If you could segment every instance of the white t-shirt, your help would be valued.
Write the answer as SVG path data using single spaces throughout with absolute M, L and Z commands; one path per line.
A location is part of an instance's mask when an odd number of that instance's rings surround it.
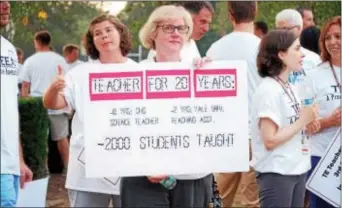
M 9 174 L 20 175 L 19 166 L 19 124 L 18 101 L 18 60 L 15 47 L 7 40 L 1 36 L 1 174 Z
M 199 174 L 180 175 L 173 175 L 173 177 L 179 180 L 193 180 L 202 178 L 208 175 L 210 173 L 201 173 Z M 145 59 L 140 62 L 140 64 L 147 63 L 151 63 L 156 62 L 152 59 Z M 190 62 L 190 60 L 186 60 L 183 62 L 188 62 L 192 63 L 192 59 Z
M 326 62 L 311 70 L 307 74 L 308 86 L 311 87 L 313 95 L 307 95 L 310 97 L 315 97 L 315 103 L 317 103 L 319 107 L 319 117 L 324 118 L 329 116 L 339 107 L 341 107 L 341 93 L 338 88 L 335 80 L 329 63 Z M 323 156 L 327 147 L 333 138 L 337 131 L 339 127 L 331 127 L 311 136 L 312 155 L 317 156 Z M 341 67 L 333 66 L 340 84 L 341 82 Z
M 64 95 L 69 107 L 75 110 L 75 113 L 72 122 L 72 133 L 70 141 L 70 155 L 66 183 L 66 188 L 71 189 L 82 191 L 102 193 L 117 195 L 121 194 L 120 193 L 120 181 L 114 185 L 109 182 L 103 178 L 85 178 L 85 166 L 79 161 L 79 157 L 84 147 L 83 123 L 84 99 L 84 90 L 83 81 L 86 74 L 84 68 L 91 64 L 102 64 L 97 60 L 95 60 L 91 63 L 84 63 L 77 66 L 72 70 L 66 74 L 65 79 L 66 86 L 64 91 Z M 126 64 L 132 64 L 137 63 L 130 59 L 127 59 Z
M 194 62 L 192 61 L 196 58 L 201 58 L 201 56 L 199 52 L 196 44 L 194 40 L 192 39 L 191 38 L 188 42 L 184 43 L 183 48 L 182 48 L 180 53 L 181 59 L 185 61 L 189 61 Z M 155 58 L 156 52 L 152 48 L 149 52 L 147 59 L 153 59 L 154 56 Z
M 278 173 L 284 175 L 298 175 L 307 172 L 311 167 L 310 159 L 309 140 L 301 131 L 288 141 L 272 150 L 267 150 L 264 145 L 259 128 L 259 124 L 260 118 L 269 118 L 277 125 L 279 129 L 287 127 L 297 119 L 299 115 L 297 114 L 294 106 L 295 102 L 293 98 L 290 99 L 278 82 L 272 78 L 267 77 L 262 80 L 253 97 L 251 105 L 252 125 L 252 151 L 253 157 L 250 165 L 257 171 L 263 173 Z M 298 110 L 300 107 L 299 99 L 294 87 L 291 84 L 292 91 L 298 102 Z M 288 92 L 291 95 L 290 89 Z
M 248 70 L 247 74 L 248 84 L 248 99 L 249 103 L 250 103 L 255 90 L 259 83 L 261 78 L 258 73 L 256 62 L 260 42 L 260 38 L 251 33 L 247 32 L 237 32 L 235 31 L 226 35 L 217 41 L 213 43 L 207 52 L 206 56 L 211 58 L 213 60 L 243 60 L 247 61 Z M 249 113 L 250 111 L 250 104 L 249 107 Z
M 66 74 L 69 68 L 64 58 L 57 53 L 50 51 L 45 52 L 38 52 L 26 59 L 23 66 L 23 81 L 31 83 L 30 92 L 30 96 L 34 97 L 38 97 L 42 96 L 51 83 L 55 80 L 58 74 L 58 65 L 61 65 L 63 69 L 63 73 Z M 65 110 L 48 110 L 49 115 L 53 115 L 61 114 L 65 112 Z
M 19 63 L 18 64 L 18 83 L 22 83 L 23 75 L 23 65 Z
M 306 78 L 308 72 L 319 65 L 322 62 L 320 57 L 315 53 L 302 47 L 301 48 L 301 49 L 305 56 L 303 60 L 303 63 L 302 70 L 298 72 L 294 72 L 289 76 L 289 80 L 296 88 L 299 93 L 299 96 L 302 101 L 306 96 L 304 95 L 305 93 L 305 89 L 303 89 L 305 84 L 305 76 Z M 301 94 L 300 91 L 303 91 Z
M 80 60 L 77 60 L 72 63 L 68 64 L 69 68 L 69 70 L 70 70 L 76 66 L 80 64 L 84 63 L 84 62 Z

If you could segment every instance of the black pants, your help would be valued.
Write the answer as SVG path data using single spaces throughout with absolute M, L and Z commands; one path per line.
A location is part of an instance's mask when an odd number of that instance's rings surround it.
M 168 190 L 158 183 L 152 183 L 148 181 L 147 177 L 130 177 L 122 178 L 121 183 L 121 202 L 123 208 L 134 207 L 168 208 L 193 207 L 208 207 L 211 199 L 212 191 L 212 176 L 211 174 L 203 178 L 195 180 L 177 180 L 177 186 L 172 190 Z
M 260 202 L 261 208 L 272 207 L 304 207 L 305 187 L 306 178 L 307 174 L 295 175 L 283 175 L 275 173 L 257 173 L 257 181 L 259 185 L 259 192 Z

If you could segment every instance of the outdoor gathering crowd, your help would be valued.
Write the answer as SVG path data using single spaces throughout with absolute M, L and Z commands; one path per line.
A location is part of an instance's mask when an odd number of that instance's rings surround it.
M 227 1 L 229 18 L 234 30 L 212 44 L 205 57 L 201 57 L 195 42 L 201 39 L 209 30 L 216 11 L 209 1 L 196 1 L 177 4 L 160 6 L 153 11 L 139 33 L 140 44 L 151 51 L 146 59 L 138 63 L 127 57 L 132 48 L 131 34 L 128 29 L 117 17 L 107 14 L 99 15 L 91 21 L 84 37 L 83 44 L 89 58 L 88 62 L 78 61 L 80 48 L 73 44 L 67 44 L 63 50 L 63 57 L 50 49 L 51 36 L 48 31 L 37 31 L 33 40 L 36 53 L 29 57 L 23 63 L 23 52 L 18 50 L 7 40 L 1 36 L 1 207 L 12 207 L 16 205 L 19 186 L 32 179 L 32 173 L 24 162 L 19 138 L 20 134 L 18 118 L 18 95 L 22 97 L 43 97 L 43 103 L 49 113 L 51 138 L 56 141 L 67 172 L 66 184 L 71 207 L 108 207 L 111 201 L 114 207 L 208 207 L 213 197 L 213 182 L 217 183 L 218 190 L 224 207 L 231 207 L 238 192 L 241 196 L 240 206 L 255 207 L 304 207 L 304 203 L 313 208 L 333 207 L 321 198 L 306 190 L 305 185 L 307 179 L 325 152 L 328 145 L 341 125 L 341 45 L 340 41 L 341 25 L 341 16 L 331 17 L 319 30 L 316 26 L 311 8 L 285 8 L 275 16 L 276 29 L 268 31 L 267 25 L 263 22 L 256 22 L 257 8 L 257 1 Z M 85 178 L 85 165 L 77 159 L 84 146 L 83 123 L 84 112 L 83 103 L 83 89 L 84 69 L 91 64 L 135 64 L 159 62 L 189 62 L 200 68 L 206 64 L 218 60 L 245 60 L 247 65 L 250 147 L 250 171 L 235 173 L 207 173 L 190 175 L 122 177 L 119 185 L 115 185 L 101 178 Z M 9 2 L 1 1 L 1 27 L 9 23 L 10 7 Z M 70 144 L 68 139 L 70 119 L 72 126 Z M 169 187 L 166 182 L 174 180 L 177 185 Z M 222 158 L 222 165 L 229 162 L 229 158 Z

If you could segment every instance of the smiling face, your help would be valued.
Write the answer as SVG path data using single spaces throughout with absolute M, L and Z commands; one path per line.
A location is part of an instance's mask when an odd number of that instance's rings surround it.
M 167 51 L 170 53 L 179 53 L 183 46 L 185 42 L 188 35 L 189 30 L 183 19 L 169 19 L 171 20 L 166 20 L 159 23 L 157 27 L 156 36 L 154 40 L 155 41 L 156 51 L 160 50 Z
M 120 35 L 118 31 L 114 25 L 110 22 L 107 20 L 94 25 L 93 26 L 92 31 L 94 44 L 99 53 L 104 53 L 116 51 L 120 51 Z
M 341 28 L 339 25 L 335 24 L 334 24 L 332 25 L 331 25 L 326 34 L 324 38 L 324 44 L 329 54 L 332 58 L 340 58 L 341 54 L 341 40 L 340 42 L 341 34 Z
M 290 72 L 295 71 L 300 71 L 302 68 L 302 64 L 304 56 L 303 51 L 302 53 L 300 42 L 298 37 L 289 48 L 288 48 L 286 52 L 279 52 L 278 56 L 283 62 Z

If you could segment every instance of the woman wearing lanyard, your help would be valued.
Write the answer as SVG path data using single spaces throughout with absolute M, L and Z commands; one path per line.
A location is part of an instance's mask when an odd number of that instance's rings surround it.
M 341 17 L 337 16 L 328 21 L 324 26 L 321 33 L 319 41 L 321 53 L 321 58 L 323 63 L 316 68 L 311 70 L 308 74 L 308 82 L 311 89 L 310 91 L 313 92 L 313 96 L 319 107 L 319 117 L 318 121 L 320 125 L 319 129 L 313 126 L 307 129 L 307 133 L 312 134 L 311 138 L 312 154 L 311 160 L 312 164 L 312 168 L 310 172 L 314 169 L 325 152 L 327 147 L 341 126 L 341 79 L 340 75 L 341 71 L 341 44 L 340 40 L 341 36 Z M 310 192 L 310 208 L 318 208 L 323 207 L 327 208 L 334 207 L 314 194 Z
M 203 174 L 159 176 L 123 177 L 121 183 L 121 195 L 122 207 L 208 207 L 211 197 L 211 193 L 212 175 L 208 173 Z M 186 11 L 183 7 L 171 5 L 157 7 L 151 14 L 148 20 L 141 30 L 139 35 L 142 43 L 146 48 L 156 50 L 156 55 L 154 58 L 145 60 L 139 63 L 170 62 L 182 62 L 180 52 L 184 44 L 190 37 L 192 33 L 193 25 L 190 13 Z M 199 67 L 208 59 L 205 58 L 196 60 L 196 66 Z
M 257 58 L 257 64 L 259 75 L 263 78 L 253 97 L 252 104 L 252 146 L 253 156 L 251 164 L 256 171 L 261 207 L 303 207 L 304 203 L 305 187 L 307 172 L 310 168 L 310 156 L 307 141 L 303 131 L 306 125 L 315 120 L 316 115 L 316 107 L 301 107 L 297 94 L 293 86 L 287 82 L 289 73 L 301 70 L 303 55 L 299 41 L 293 32 L 286 30 L 273 30 L 261 40 L 259 51 Z

